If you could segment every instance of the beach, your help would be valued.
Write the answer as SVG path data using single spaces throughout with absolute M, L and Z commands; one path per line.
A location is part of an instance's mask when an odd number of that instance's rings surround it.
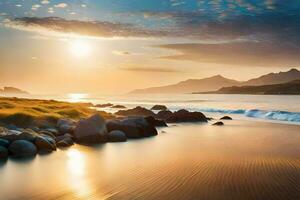
M 300 144 L 299 126 L 246 120 L 234 120 L 225 122 L 225 126 L 213 126 L 203 123 L 190 123 L 176 124 L 158 129 L 159 133 L 157 137 L 135 140 L 130 140 L 125 143 L 114 143 L 100 144 L 93 147 L 78 145 L 47 155 L 38 155 L 35 159 L 23 160 L 10 159 L 0 165 L 0 199 L 12 200 L 17 199 L 151 199 L 218 199 L 222 200 L 243 199 L 300 199 Z

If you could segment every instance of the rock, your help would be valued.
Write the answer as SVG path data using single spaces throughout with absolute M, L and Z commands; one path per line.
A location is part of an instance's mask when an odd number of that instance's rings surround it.
M 47 137 L 43 136 L 38 136 L 35 140 L 35 144 L 40 152 L 51 152 L 56 150 L 56 145 L 54 144 L 50 141 L 49 141 Z
M 126 109 L 126 107 L 122 105 L 115 105 L 110 108 L 122 109 Z
M 59 147 L 63 148 L 72 146 L 73 144 L 66 142 L 68 141 L 62 140 L 57 143 L 57 147 Z
M 48 128 L 44 130 L 47 131 L 53 134 L 54 135 L 59 135 L 59 131 L 57 129 L 53 128 Z
M 126 134 L 122 131 L 118 130 L 114 130 L 108 133 L 108 141 L 111 142 L 123 142 L 127 141 L 127 139 Z
M 56 143 L 57 143 L 61 141 L 63 141 L 69 144 L 69 145 L 73 145 L 74 143 L 72 135 L 68 134 L 67 134 L 60 136 L 56 137 L 56 140 L 55 138 Z
M 41 135 L 46 135 L 54 139 L 55 139 L 56 136 L 52 133 L 48 131 L 44 130 L 43 130 L 38 133 Z
M 12 130 L 18 130 L 18 127 L 12 124 L 10 124 L 6 126 L 7 129 Z
M 105 108 L 113 106 L 113 104 L 109 103 L 105 104 L 98 104 L 94 106 L 100 108 Z
M 214 118 L 210 117 L 205 118 L 209 121 L 214 120 Z
M 24 140 L 17 140 L 13 142 L 12 142 L 9 147 L 9 152 L 13 155 L 11 156 L 18 157 L 28 157 L 35 156 L 37 152 L 37 150 L 36 146 L 32 143 L 28 141 Z
M 150 110 L 147 109 L 139 106 L 138 107 L 131 109 L 125 110 L 121 110 L 115 113 L 116 115 L 127 116 L 155 116 L 155 113 Z
M 161 111 L 157 113 L 156 118 L 164 120 L 171 116 L 173 113 L 172 112 L 168 110 L 163 110 L 165 111 Z
M 216 126 L 223 126 L 225 124 L 223 122 L 219 121 L 211 125 Z
M 166 127 L 168 126 L 164 121 L 153 118 L 155 117 L 150 116 L 145 118 L 147 122 L 153 126 L 158 127 Z
M 9 140 L 7 141 L 12 142 L 16 140 L 26 140 L 31 142 L 35 142 L 34 141 L 38 134 L 34 131 L 30 129 L 26 129 L 22 132 L 13 130 L 8 130 L 10 131 L 0 133 L 0 138 L 2 139 Z
M 76 139 L 77 142 L 82 143 L 91 143 L 104 142 L 107 138 L 107 130 L 105 121 L 103 117 L 98 114 L 96 114 L 87 119 L 83 119 L 78 122 L 76 127 L 74 131 L 74 135 Z
M 225 117 L 220 118 L 220 120 L 232 120 L 232 118 L 228 116 L 223 116 Z
M 118 130 L 122 131 L 125 133 L 127 138 L 140 138 L 145 137 L 154 136 L 158 134 L 156 129 L 155 126 L 154 126 L 149 123 L 148 123 L 146 119 L 142 117 L 136 117 L 132 118 L 127 118 L 120 120 L 112 120 L 107 122 L 107 127 L 109 131 Z
M 159 110 L 163 111 L 167 110 L 167 107 L 164 105 L 155 105 L 150 109 L 153 110 Z
M 4 139 L 0 139 L 0 146 L 7 148 L 8 148 L 9 144 L 9 141 Z
M 8 155 L 8 151 L 6 147 L 0 146 L 0 160 L 3 159 L 7 159 Z
M 199 112 L 190 112 L 186 110 L 183 109 L 176 112 L 175 112 L 166 119 L 166 122 L 172 123 L 187 122 L 207 122 L 206 116 L 203 113 Z
M 62 134 L 69 133 L 73 133 L 75 128 L 75 124 L 77 124 L 73 121 L 68 119 L 59 119 L 57 123 L 57 127 L 60 133 Z

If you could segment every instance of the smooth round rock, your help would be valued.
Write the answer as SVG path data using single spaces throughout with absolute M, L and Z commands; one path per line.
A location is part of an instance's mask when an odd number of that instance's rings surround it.
M 126 135 L 123 131 L 117 130 L 115 130 L 108 133 L 108 141 L 111 142 L 123 142 L 127 141 L 127 139 Z
M 36 155 L 37 151 L 37 150 L 36 146 L 32 143 L 28 141 L 24 140 L 17 140 L 13 142 L 12 142 L 9 147 L 9 152 L 13 155 L 11 156 L 18 157 L 31 157 Z
M 51 143 L 48 139 L 48 138 L 42 136 L 38 136 L 35 141 L 35 144 L 39 151 L 46 152 L 51 152 L 56 150 L 56 145 Z

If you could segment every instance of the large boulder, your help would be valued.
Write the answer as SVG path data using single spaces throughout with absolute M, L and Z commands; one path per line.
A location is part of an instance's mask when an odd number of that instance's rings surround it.
M 122 131 L 118 130 L 114 130 L 108 133 L 108 141 L 111 142 L 123 142 L 127 141 L 127 139 L 126 134 Z
M 206 117 L 203 113 L 199 112 L 190 112 L 186 110 L 183 109 L 176 112 L 175 112 L 166 119 L 165 121 L 171 123 L 189 122 L 207 122 L 207 118 Z
M 0 146 L 0 161 L 2 159 L 6 159 L 8 156 L 8 151 L 6 147 Z
M 165 120 L 173 114 L 171 111 L 167 110 L 162 110 L 164 111 L 160 111 L 156 114 L 156 118 L 159 119 Z
M 59 119 L 57 123 L 57 127 L 60 133 L 63 134 L 64 134 L 68 133 L 73 134 L 76 124 L 75 122 L 69 119 Z
M 158 110 L 163 111 L 169 109 L 164 105 L 155 105 L 150 109 L 153 110 Z
M 126 135 L 127 138 L 140 138 L 145 137 L 154 136 L 158 134 L 156 129 L 154 125 L 150 124 L 145 118 L 141 117 L 136 117 L 132 118 L 127 118 L 120 120 L 112 120 L 107 122 L 107 125 L 108 131 L 118 130 L 123 131 Z
M 126 116 L 155 116 L 155 113 L 150 110 L 147 109 L 139 106 L 137 107 L 132 109 L 124 110 L 120 110 L 114 114 L 117 114 L 115 115 Z
M 160 120 L 159 120 L 151 116 L 147 117 L 145 117 L 146 121 L 153 126 L 158 127 L 165 127 L 169 126 L 164 122 L 166 121 Z
M 45 136 L 38 136 L 35 140 L 35 144 L 39 151 L 40 152 L 51 152 L 56 150 L 56 144 L 52 142 L 52 138 Z
M 76 128 L 75 126 L 74 134 L 76 141 L 80 143 L 92 143 L 105 142 L 107 138 L 107 130 L 105 121 L 103 117 L 98 114 L 96 114 L 87 119 L 82 119 L 78 122 Z
M 11 156 L 18 157 L 28 157 L 35 156 L 37 152 L 37 148 L 36 147 L 33 143 L 26 140 L 17 140 L 13 142 L 12 142 L 9 147 L 9 152 L 13 155 Z

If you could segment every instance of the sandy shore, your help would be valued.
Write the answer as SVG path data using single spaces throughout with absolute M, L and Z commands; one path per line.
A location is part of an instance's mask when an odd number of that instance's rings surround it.
M 137 199 L 170 199 L 174 200 L 215 199 L 241 200 L 256 199 L 266 200 L 277 199 L 300 199 L 300 139 L 299 126 L 249 121 L 241 121 L 235 120 L 226 122 L 226 126 L 220 127 L 212 126 L 208 124 L 183 124 L 161 129 L 167 133 L 161 133 L 156 137 L 139 140 L 131 140 L 126 143 L 110 143 L 93 147 L 88 147 L 76 145 L 67 150 L 57 153 L 38 157 L 31 160 L 9 160 L 5 163 L 0 164 L 0 199 Z

